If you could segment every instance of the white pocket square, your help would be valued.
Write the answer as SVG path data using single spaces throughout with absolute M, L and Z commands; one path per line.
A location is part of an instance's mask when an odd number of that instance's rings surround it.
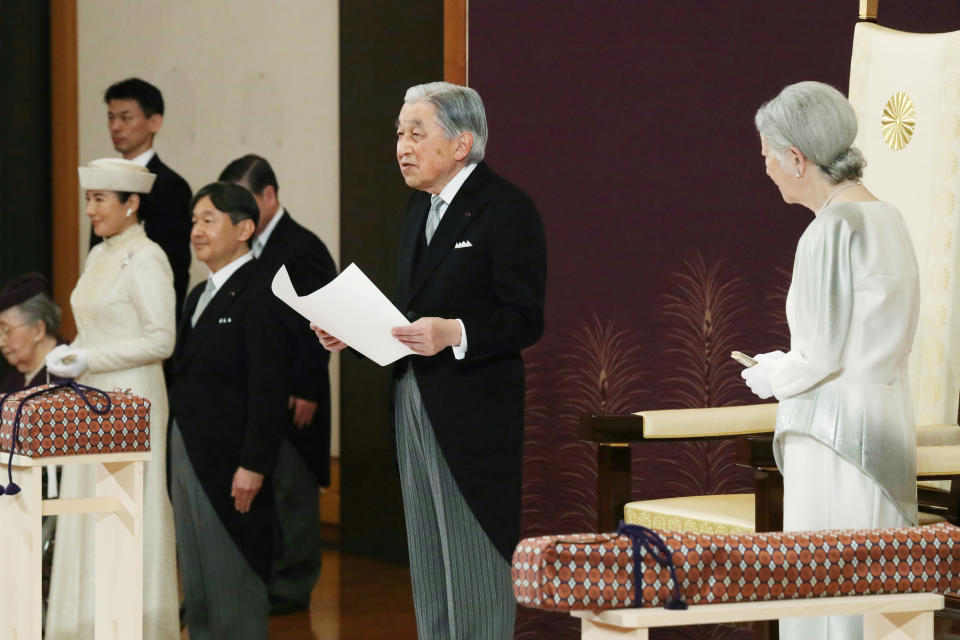
M 464 240 L 466 241 L 461 241 L 456 243 L 455 245 L 455 249 L 468 248 L 473 246 L 471 242 L 468 240 Z

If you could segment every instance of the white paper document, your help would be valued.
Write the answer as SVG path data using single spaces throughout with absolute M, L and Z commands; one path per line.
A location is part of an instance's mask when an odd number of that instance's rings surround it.
M 384 366 L 414 352 L 391 335 L 391 328 L 410 324 L 404 316 L 355 264 L 351 264 L 325 286 L 306 296 L 298 296 L 292 284 L 285 266 L 281 266 L 272 282 L 272 291 L 281 300 L 311 322 L 378 364 Z

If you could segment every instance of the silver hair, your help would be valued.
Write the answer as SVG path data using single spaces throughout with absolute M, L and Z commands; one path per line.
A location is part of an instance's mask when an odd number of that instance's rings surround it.
M 43 293 L 39 293 L 34 295 L 18 305 L 21 314 L 27 322 L 31 324 L 41 321 L 45 324 L 45 335 L 52 337 L 56 337 L 60 327 L 61 321 L 61 312 L 59 306 Z
M 856 116 L 847 98 L 832 86 L 820 82 L 806 81 L 787 86 L 774 98 L 759 108 L 755 117 L 756 129 L 776 155 L 785 171 L 791 171 L 786 152 L 792 147 L 796 147 L 806 159 L 816 164 L 832 184 L 861 177 L 866 162 L 860 150 L 852 146 L 857 132 Z
M 466 158 L 467 163 L 481 162 L 484 157 L 488 131 L 484 105 L 478 93 L 472 88 L 445 82 L 434 82 L 412 86 L 407 90 L 404 103 L 426 102 L 435 105 L 438 123 L 443 128 L 446 139 L 451 139 L 465 132 L 473 134 L 473 146 Z

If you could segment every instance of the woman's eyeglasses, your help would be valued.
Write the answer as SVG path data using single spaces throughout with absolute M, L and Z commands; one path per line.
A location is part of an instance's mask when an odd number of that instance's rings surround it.
M 17 325 L 6 325 L 0 324 L 0 338 L 6 339 L 13 330 L 20 327 L 28 325 L 32 323 L 22 323 Z

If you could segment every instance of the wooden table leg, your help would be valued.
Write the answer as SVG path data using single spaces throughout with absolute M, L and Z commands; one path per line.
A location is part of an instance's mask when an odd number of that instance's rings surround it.
M 116 498 L 120 502 L 116 512 L 98 513 L 96 517 L 95 605 L 95 640 L 142 640 L 142 617 L 143 553 L 142 549 L 143 485 L 143 462 L 98 463 L 97 472 L 96 497 Z
M 755 530 L 759 532 L 772 531 L 781 531 L 783 523 L 783 482 L 781 474 L 774 470 L 770 471 L 755 469 L 754 473 L 755 485 Z M 777 619 L 764 622 L 758 633 L 762 640 L 779 640 L 779 627 Z
M 877 614 L 867 614 L 863 615 L 864 623 L 864 640 L 933 640 L 934 618 L 933 612 L 912 612 Z
M 630 499 L 631 465 L 631 453 L 629 445 L 615 445 L 599 444 L 598 449 L 597 501 L 598 506 L 597 521 L 597 532 L 615 532 L 623 516 L 623 507 Z
M 782 531 L 783 523 L 783 480 L 781 474 L 777 471 L 758 470 L 754 472 L 755 484 L 755 531 L 759 532 L 776 531 Z
M 2 559 L 0 574 L 5 582 L 0 599 L 0 637 L 13 640 L 40 640 L 42 627 L 41 528 L 41 467 L 14 467 L 15 480 L 21 488 L 20 493 L 12 496 L 0 495 L 0 552 Z

